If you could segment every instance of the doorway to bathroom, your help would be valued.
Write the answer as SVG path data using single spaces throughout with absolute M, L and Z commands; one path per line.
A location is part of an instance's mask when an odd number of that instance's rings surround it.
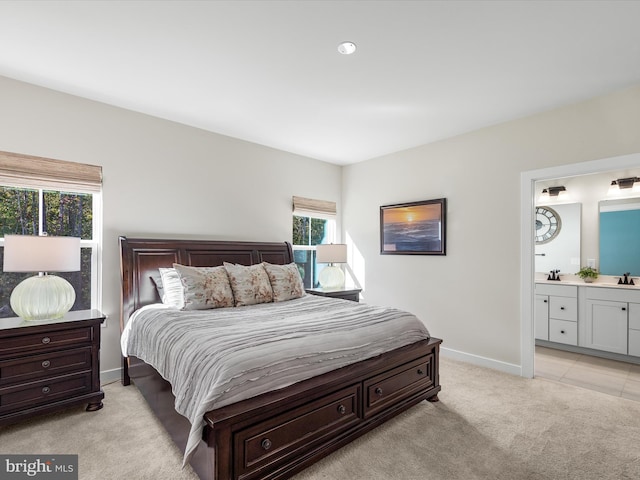
M 536 376 L 592 389 L 619 396 L 640 400 L 640 366 L 625 362 L 589 355 L 567 348 L 558 349 L 556 343 L 536 342 L 535 323 L 535 289 L 536 281 L 546 280 L 551 270 L 559 269 L 561 278 L 571 281 L 582 282 L 574 274 L 583 266 L 594 264 L 599 267 L 599 210 L 601 201 L 606 200 L 609 187 L 612 180 L 626 176 L 640 176 L 640 154 L 629 155 L 526 172 L 521 175 L 521 205 L 522 209 L 521 260 L 521 329 L 522 375 L 529 377 Z M 558 210 L 564 209 L 560 205 L 579 204 L 580 217 L 579 221 L 578 252 L 562 250 L 569 256 L 558 261 L 562 268 L 550 268 L 554 253 L 551 242 L 543 242 L 544 234 L 541 230 L 549 227 L 536 224 L 536 207 L 544 204 L 552 210 L 556 204 Z M 549 193 L 550 187 L 564 187 L 562 199 L 540 199 L 544 189 Z M 563 227 L 570 228 L 572 222 L 568 221 Z M 535 262 L 539 256 L 541 261 Z

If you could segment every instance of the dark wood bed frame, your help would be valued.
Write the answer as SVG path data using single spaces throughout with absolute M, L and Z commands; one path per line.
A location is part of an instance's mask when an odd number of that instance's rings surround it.
M 437 394 L 440 390 L 438 369 L 440 339 L 430 338 L 386 353 L 265 394 L 207 412 L 202 440 L 190 462 L 201 479 L 217 480 L 286 479 L 422 400 L 437 401 Z M 248 265 L 264 262 L 286 264 L 294 261 L 290 243 L 274 243 L 120 238 L 122 296 L 121 329 L 126 324 L 131 314 L 142 306 L 160 301 L 150 276 L 160 267 L 170 267 L 174 263 L 196 266 L 216 266 L 226 262 Z M 135 357 L 123 358 L 122 383 L 128 385 L 133 381 L 176 444 L 184 451 L 190 427 L 188 420 L 175 411 L 171 386 L 150 366 Z

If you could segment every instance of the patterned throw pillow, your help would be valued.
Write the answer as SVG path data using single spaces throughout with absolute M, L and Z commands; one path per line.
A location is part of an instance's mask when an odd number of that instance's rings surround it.
M 273 302 L 280 302 L 301 297 L 305 295 L 305 291 L 302 279 L 296 264 L 292 263 L 285 265 L 279 265 L 263 262 L 263 265 L 268 275 L 273 291 Z
M 235 300 L 235 306 L 241 306 L 272 302 L 273 300 L 273 293 L 270 281 L 266 271 L 262 264 L 258 264 L 250 266 L 236 265 L 225 262 L 224 267 L 228 273 L 229 279 Z
M 183 292 L 183 288 L 180 277 L 175 268 L 159 268 L 159 272 L 161 277 L 162 287 L 162 292 L 159 291 L 163 304 L 171 306 L 180 309 L 184 307 Z
M 225 268 L 221 266 L 217 267 L 195 267 L 173 264 L 180 277 L 184 291 L 183 295 L 184 299 L 184 303 L 183 310 L 200 310 L 234 306 L 234 301 L 233 294 Z

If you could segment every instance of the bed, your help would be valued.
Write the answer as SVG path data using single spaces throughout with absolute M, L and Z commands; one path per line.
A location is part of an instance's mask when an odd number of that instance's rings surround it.
M 437 401 L 440 388 L 438 371 L 439 339 L 428 337 L 379 354 L 252 397 L 215 407 L 205 412 L 199 441 L 187 459 L 201 479 L 220 480 L 282 479 L 288 478 L 396 415 L 423 400 Z M 148 239 L 119 237 L 122 290 L 121 327 L 124 332 L 132 316 L 161 302 L 153 278 L 159 268 L 170 267 L 175 263 L 195 267 L 211 267 L 225 264 L 255 265 L 265 262 L 276 265 L 287 265 L 294 261 L 290 243 L 212 241 L 176 239 Z M 163 378 L 155 368 L 134 356 L 123 357 L 122 382 L 126 386 L 133 382 L 179 448 L 184 452 L 194 428 L 188 419 L 176 411 L 176 398 L 171 384 Z M 345 306 L 353 302 L 317 297 L 311 300 L 299 299 L 300 304 L 313 301 L 341 302 Z

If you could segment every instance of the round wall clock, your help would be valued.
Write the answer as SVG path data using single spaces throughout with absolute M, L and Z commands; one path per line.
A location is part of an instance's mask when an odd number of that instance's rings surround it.
M 561 228 L 561 219 L 557 212 L 551 208 L 546 206 L 536 207 L 535 236 L 535 244 L 544 244 L 549 242 L 557 236 Z

